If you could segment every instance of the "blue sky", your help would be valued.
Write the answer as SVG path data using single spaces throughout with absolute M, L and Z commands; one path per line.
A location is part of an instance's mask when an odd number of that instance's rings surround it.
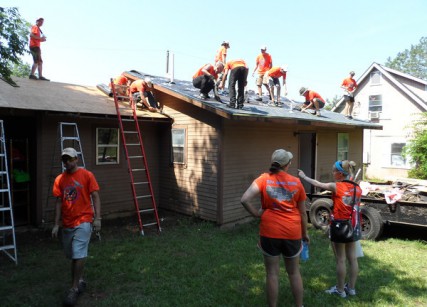
M 388 57 L 395 57 L 397 53 L 419 43 L 420 38 L 427 35 L 426 15 L 427 1 L 423 0 L 398 1 L 394 0 L 328 1 L 305 0 L 295 1 L 277 0 L 263 1 L 234 1 L 230 0 L 202 1 L 168 1 L 124 0 L 120 1 L 78 0 L 71 1 L 53 0 L 32 1 L 24 0 L 4 0 L 1 5 L 5 7 L 17 6 L 22 17 L 33 24 L 38 17 L 46 19 L 42 29 L 48 40 L 41 45 L 44 62 L 44 75 L 53 81 L 92 86 L 101 83 L 105 83 L 123 71 L 132 69 L 164 77 L 166 70 L 166 51 L 170 50 L 175 56 L 175 79 L 189 80 L 197 69 L 205 63 L 212 63 L 216 52 L 223 40 L 230 41 L 228 59 L 245 59 L 252 73 L 261 45 L 266 45 L 276 67 L 286 63 L 288 67 L 288 97 L 301 101 L 298 91 L 301 86 L 306 86 L 318 92 L 327 99 L 342 95 L 340 84 L 352 69 L 356 72 L 356 80 L 374 61 L 383 65 Z M 248 84 L 250 89 L 255 89 L 255 79 L 249 75 Z M 25 62 L 32 63 L 30 57 L 24 57 Z

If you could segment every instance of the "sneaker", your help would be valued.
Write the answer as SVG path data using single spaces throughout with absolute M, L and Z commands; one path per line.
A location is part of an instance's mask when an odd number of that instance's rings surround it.
M 50 81 L 50 80 L 42 76 L 41 77 L 40 76 L 38 80 L 46 81 Z
M 238 104 L 237 109 L 243 109 L 243 105 L 239 105 Z
M 316 111 L 314 114 L 317 116 L 321 116 L 320 111 Z
M 356 294 L 356 293 L 355 289 L 349 288 L 348 284 L 346 283 L 344 287 L 344 289 L 347 295 L 351 296 L 355 296 Z
M 72 289 L 69 289 L 67 294 L 63 301 L 64 305 L 69 306 L 73 306 L 76 304 L 79 292 L 78 293 L 78 289 L 70 288 Z
M 262 101 L 262 98 L 260 97 L 255 98 L 256 101 Z
M 228 104 L 227 104 L 228 109 L 229 108 L 233 108 L 234 110 L 235 106 L 236 105 Z
M 333 287 L 325 291 L 325 293 L 336 295 L 340 296 L 342 298 L 346 298 L 346 296 L 347 296 L 345 291 L 342 291 L 342 292 L 338 290 L 336 286 L 333 286 Z
M 32 75 L 29 75 L 29 79 L 35 80 L 39 80 L 38 79 L 35 75 L 30 74 Z
M 85 291 L 87 286 L 87 282 L 83 280 L 80 280 L 78 286 L 78 293 L 80 294 L 84 292 Z

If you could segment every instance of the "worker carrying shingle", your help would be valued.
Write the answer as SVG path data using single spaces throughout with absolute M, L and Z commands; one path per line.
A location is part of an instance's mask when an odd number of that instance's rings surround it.
M 206 99 L 210 98 L 208 93 L 215 88 L 215 84 L 219 74 L 223 72 L 224 66 L 223 62 L 218 62 L 214 65 L 210 64 L 206 64 L 201 67 L 197 71 L 193 76 L 193 86 L 200 89 L 200 99 Z
M 302 109 L 301 107 L 301 112 L 311 113 L 307 110 L 310 109 L 315 109 L 315 113 L 312 113 L 313 115 L 320 116 L 320 109 L 324 107 L 325 106 L 325 102 L 323 98 L 316 92 L 305 87 L 301 87 L 299 91 L 300 95 L 305 97 L 304 107 Z
M 144 79 L 140 79 L 133 81 L 129 88 L 129 92 L 130 100 L 138 106 L 140 103 L 150 111 L 153 112 L 161 111 L 159 104 L 155 100 L 153 92 L 154 87 L 152 81 L 150 77 L 145 77 Z
M 232 108 L 236 108 L 236 101 L 237 103 L 237 108 L 242 110 L 244 103 L 244 97 L 245 87 L 247 84 L 248 68 L 245 61 L 241 59 L 229 61 L 225 66 L 224 71 L 224 77 L 219 86 L 220 89 L 224 88 L 225 78 L 226 80 L 229 71 L 231 71 L 228 86 L 230 102 L 228 107 Z M 236 97 L 236 82 L 238 87 L 237 92 L 237 100 Z
M 286 81 L 287 71 L 287 66 L 285 65 L 280 66 L 282 67 L 275 66 L 277 67 L 273 67 L 267 71 L 264 75 L 263 82 L 264 86 L 268 84 L 268 86 L 270 93 L 270 100 L 273 101 L 277 107 L 280 103 L 280 91 L 281 93 L 280 77 L 282 77 L 282 81 L 284 88 L 284 94 L 286 97 L 287 93 Z M 275 99 L 274 92 L 274 88 L 276 88 L 276 97 Z

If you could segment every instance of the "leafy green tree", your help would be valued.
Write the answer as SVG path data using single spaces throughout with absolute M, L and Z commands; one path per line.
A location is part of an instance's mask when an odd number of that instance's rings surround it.
M 342 96 L 339 96 L 335 95 L 332 100 L 331 102 L 329 99 L 326 99 L 326 104 L 324 108 L 324 109 L 328 110 L 332 110 L 340 100 Z
M 385 64 L 388 67 L 411 75 L 412 76 L 422 79 L 427 80 L 427 37 L 422 37 L 418 45 L 411 45 L 411 48 L 397 54 L 397 55 L 394 59 L 388 58 Z
M 15 66 L 24 65 L 19 57 L 25 54 L 23 53 L 29 53 L 27 46 L 29 34 L 29 28 L 30 24 L 23 19 L 21 17 L 17 8 L 13 7 L 7 8 L 0 7 L 0 76 L 7 82 L 13 85 L 17 85 L 11 78 L 14 72 L 13 70 Z
M 411 126 L 413 130 L 413 136 L 409 144 L 404 147 L 403 157 L 409 158 L 411 162 L 415 164 L 413 169 L 409 170 L 408 174 L 410 178 L 427 179 L 427 117 L 427 113 L 420 113 L 419 118 L 414 120 Z
M 13 76 L 24 78 L 26 78 L 30 75 L 31 71 L 31 67 L 30 64 L 21 62 L 17 64 L 15 63 L 13 63 L 10 68 L 10 69 L 12 73 L 10 74 Z

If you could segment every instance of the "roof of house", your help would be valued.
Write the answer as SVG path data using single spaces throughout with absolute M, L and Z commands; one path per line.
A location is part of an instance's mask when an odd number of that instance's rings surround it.
M 42 81 L 19 78 L 13 78 L 19 87 L 14 87 L 5 82 L 0 82 L 0 108 L 18 109 L 27 110 L 37 110 L 50 111 L 64 113 L 70 113 L 98 115 L 108 115 L 117 116 L 115 105 L 112 99 L 105 96 L 95 87 L 76 85 L 63 83 Z M 156 119 L 165 119 L 169 121 L 169 118 L 159 113 L 154 113 L 138 109 L 137 114 L 139 118 Z M 130 107 L 129 111 L 125 110 L 123 115 L 132 115 Z
M 253 91 L 248 91 L 246 95 L 246 101 L 243 109 L 232 109 L 227 106 L 229 99 L 227 93 L 220 95 L 222 102 L 218 102 L 214 98 L 204 99 L 199 98 L 199 90 L 193 86 L 191 81 L 175 80 L 171 83 L 169 78 L 158 77 L 133 70 L 124 73 L 129 79 L 140 79 L 147 76 L 151 77 L 155 89 L 162 92 L 177 98 L 185 102 L 214 113 L 222 117 L 234 120 L 278 121 L 290 124 L 297 124 L 317 126 L 358 127 L 365 129 L 382 129 L 381 125 L 367 121 L 355 119 L 350 120 L 340 114 L 326 110 L 321 110 L 321 116 L 317 116 L 301 112 L 300 109 L 303 103 L 292 100 L 286 97 L 281 97 L 281 101 L 285 104 L 281 107 L 277 107 L 269 105 L 267 103 L 255 101 L 256 95 Z M 267 102 L 267 97 L 263 99 Z
M 416 82 L 420 83 L 427 86 L 427 81 L 412 76 L 384 66 L 374 62 L 361 76 L 356 82 L 360 84 L 364 82 L 366 78 L 368 78 L 373 70 L 378 70 L 384 76 L 393 84 L 409 97 L 410 100 L 424 111 L 427 111 L 427 101 L 420 97 L 415 93 L 407 86 L 401 82 L 399 80 L 397 77 L 401 77 Z M 332 110 L 336 112 L 341 112 L 345 105 L 343 98 L 341 98 Z M 356 88 L 356 96 L 358 90 Z

